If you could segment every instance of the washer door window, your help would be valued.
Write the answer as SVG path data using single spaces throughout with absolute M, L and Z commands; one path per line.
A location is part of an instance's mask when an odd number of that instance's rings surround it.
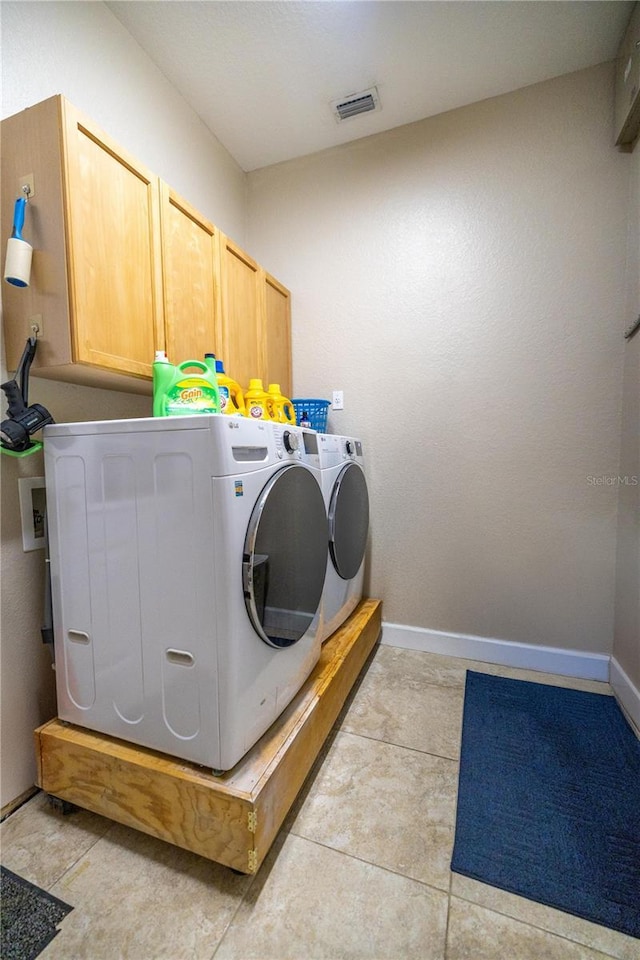
M 369 498 L 363 471 L 357 464 L 350 463 L 340 472 L 332 492 L 329 508 L 330 555 L 335 568 L 341 578 L 347 580 L 353 579 L 358 572 L 364 558 L 369 526 Z
M 323 495 L 314 475 L 303 466 L 292 464 L 274 474 L 262 491 L 252 513 L 245 540 L 243 562 L 243 583 L 246 608 L 254 629 L 265 642 L 275 647 L 288 647 L 300 640 L 308 630 L 319 608 L 326 570 L 328 527 Z

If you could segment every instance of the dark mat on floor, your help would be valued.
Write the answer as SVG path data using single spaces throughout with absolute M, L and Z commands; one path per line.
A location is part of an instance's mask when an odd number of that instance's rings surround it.
M 468 671 L 466 680 L 456 830 L 452 864 L 453 871 L 622 932 L 640 938 L 640 745 L 613 697 L 499 677 Z
M 3 960 L 34 960 L 58 932 L 56 926 L 73 908 L 40 888 L 34 885 L 3 867 L 0 867 L 1 897 L 1 942 L 0 955 Z

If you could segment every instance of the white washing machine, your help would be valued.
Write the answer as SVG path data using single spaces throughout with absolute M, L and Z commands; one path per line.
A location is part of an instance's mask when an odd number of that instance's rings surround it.
M 321 612 L 321 634 L 323 641 L 343 623 L 359 603 L 363 592 L 364 562 L 369 526 L 369 500 L 365 474 L 362 442 L 355 438 L 320 433 L 317 438 L 321 472 L 321 481 L 329 525 L 329 546 Z
M 320 656 L 319 611 L 326 569 L 327 517 L 321 490 L 318 454 L 306 453 L 300 428 L 275 432 L 272 424 L 216 415 L 53 425 L 46 429 L 44 441 L 51 561 L 58 710 L 61 719 L 219 770 L 232 768 L 286 707 Z

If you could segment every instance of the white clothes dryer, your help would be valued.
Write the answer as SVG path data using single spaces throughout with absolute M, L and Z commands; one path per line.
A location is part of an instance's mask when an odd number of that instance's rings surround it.
M 326 576 L 321 609 L 321 634 L 323 642 L 345 621 L 360 601 L 363 591 L 364 565 L 369 526 L 369 500 L 365 473 L 362 441 L 355 438 L 320 433 L 317 438 L 321 472 L 321 483 L 328 517 L 329 539 Z
M 326 568 L 327 517 L 320 485 L 319 456 L 305 453 L 304 444 L 277 439 L 271 424 L 218 415 L 187 416 L 55 425 L 47 428 L 44 441 L 50 543 L 58 710 L 61 719 L 219 770 L 231 769 L 282 712 L 310 673 L 320 654 L 319 611 Z

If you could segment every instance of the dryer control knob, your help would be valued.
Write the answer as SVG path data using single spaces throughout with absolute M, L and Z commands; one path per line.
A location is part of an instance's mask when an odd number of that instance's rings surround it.
M 283 434 L 283 440 L 285 448 L 287 452 L 291 453 L 297 450 L 299 445 L 299 438 L 297 434 L 290 432 L 292 431 L 285 430 Z
M 350 440 L 346 440 L 345 446 L 346 452 L 349 456 L 352 456 L 354 452 L 353 444 Z

